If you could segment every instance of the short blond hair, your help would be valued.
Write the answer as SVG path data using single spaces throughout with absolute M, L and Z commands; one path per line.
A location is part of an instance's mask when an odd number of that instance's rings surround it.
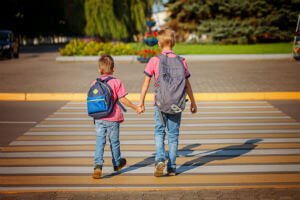
M 108 54 L 104 54 L 103 56 L 102 54 L 98 61 L 99 65 L 100 74 L 112 74 L 114 71 L 114 62 L 113 58 L 109 55 Z
M 158 31 L 158 42 L 159 42 L 161 47 L 164 48 L 162 47 L 168 46 L 172 48 L 174 47 L 175 43 L 175 31 L 171 30 L 173 29 L 167 28 L 165 28 Z

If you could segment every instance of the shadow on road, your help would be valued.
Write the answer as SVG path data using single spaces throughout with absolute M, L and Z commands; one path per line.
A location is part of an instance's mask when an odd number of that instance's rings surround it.
M 139 168 L 148 166 L 156 164 L 155 163 L 155 155 L 153 152 L 152 156 L 148 157 L 141 161 L 125 168 L 118 172 L 107 175 L 102 178 L 109 178 L 115 175 L 116 175 L 128 172 L 135 170 Z M 201 145 L 199 144 L 190 144 L 192 145 L 188 145 L 180 149 L 179 150 L 179 156 L 187 156 L 194 152 L 192 149 L 197 147 Z
M 204 165 L 210 162 L 218 160 L 223 160 L 235 158 L 245 154 L 251 151 L 257 147 L 256 143 L 258 143 L 262 141 L 262 139 L 250 139 L 252 140 L 247 140 L 244 144 L 238 145 L 234 145 L 223 148 L 218 149 L 207 152 L 204 153 L 209 155 L 198 157 L 192 160 L 187 162 L 182 165 L 177 169 L 177 173 L 180 174 L 193 169 Z
M 197 143 L 186 146 L 178 150 L 178 157 L 197 157 L 194 159 L 186 162 L 176 169 L 177 175 L 193 169 L 204 165 L 210 162 L 217 160 L 223 160 L 230 159 L 241 156 L 251 151 L 257 147 L 256 143 L 262 142 L 262 139 L 252 139 L 247 141 L 243 144 L 230 146 L 197 154 L 192 154 L 195 152 L 194 148 L 198 147 L 202 144 L 197 144 Z M 149 166 L 155 164 L 155 155 L 153 152 L 152 156 L 148 157 L 141 161 L 125 168 L 118 172 L 106 175 L 102 178 L 110 178 L 116 175 L 129 172 L 137 169 L 143 167 Z M 205 157 L 200 155 L 205 154 Z

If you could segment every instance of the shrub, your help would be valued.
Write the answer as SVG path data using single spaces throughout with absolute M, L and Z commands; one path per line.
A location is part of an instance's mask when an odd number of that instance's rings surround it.
M 120 55 L 133 55 L 137 52 L 136 51 L 131 45 L 122 43 L 105 43 L 93 41 L 86 41 L 80 40 L 76 39 L 78 40 L 71 40 L 64 48 L 60 49 L 60 54 L 63 56 L 73 56 L 77 55 L 78 56 L 87 55 L 91 56 L 94 55 L 94 56 L 103 54 Z
M 83 51 L 87 43 L 81 40 L 71 40 L 65 47 L 59 50 L 61 55 L 64 56 L 83 55 Z

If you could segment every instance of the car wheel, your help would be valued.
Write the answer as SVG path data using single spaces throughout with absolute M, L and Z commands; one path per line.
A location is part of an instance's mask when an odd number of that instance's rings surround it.
M 10 50 L 8 53 L 7 57 L 8 59 L 12 59 L 14 56 L 13 50 Z
M 13 54 L 14 58 L 19 58 L 19 52 L 15 52 L 17 53 L 14 53 L 14 56 Z

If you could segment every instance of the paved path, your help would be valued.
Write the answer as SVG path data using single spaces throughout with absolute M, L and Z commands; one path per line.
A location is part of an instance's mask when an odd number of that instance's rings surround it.
M 128 165 L 118 174 L 112 173 L 111 156 L 107 145 L 105 155 L 104 177 L 100 180 L 93 180 L 91 176 L 93 171 L 94 131 L 92 121 L 86 117 L 85 104 L 81 102 L 69 102 L 44 120 L 5 147 L 2 147 L 0 154 L 0 188 L 1 192 L 14 191 L 34 191 L 81 190 L 112 191 L 163 190 L 189 190 L 210 189 L 277 188 L 300 189 L 300 124 L 265 101 L 242 101 L 240 102 L 199 102 L 199 113 L 192 115 L 185 111 L 182 121 L 177 170 L 180 174 L 175 177 L 165 177 L 159 178 L 153 177 L 154 152 L 153 137 L 153 122 L 151 105 L 147 105 L 148 111 L 140 117 L 129 111 L 126 115 L 126 122 L 121 125 L 121 143 L 122 155 L 128 159 Z
M 194 92 L 265 92 L 300 91 L 300 81 L 299 77 L 300 71 L 300 62 L 287 59 L 279 60 L 257 60 L 245 61 L 241 60 L 229 61 L 188 61 L 189 68 L 192 75 L 190 79 Z M 97 77 L 97 62 L 69 62 L 67 63 L 55 62 L 55 57 L 59 54 L 55 53 L 47 53 L 41 54 L 30 53 L 28 54 L 21 54 L 20 59 L 0 61 L 0 93 L 7 92 L 26 92 L 53 93 L 62 92 L 73 93 L 75 92 L 86 93 L 90 85 L 90 82 Z M 136 62 L 116 62 L 115 75 L 123 81 L 129 93 L 140 92 L 144 76 L 143 71 L 146 65 Z M 20 84 L 16 84 L 16 80 L 19 80 Z

